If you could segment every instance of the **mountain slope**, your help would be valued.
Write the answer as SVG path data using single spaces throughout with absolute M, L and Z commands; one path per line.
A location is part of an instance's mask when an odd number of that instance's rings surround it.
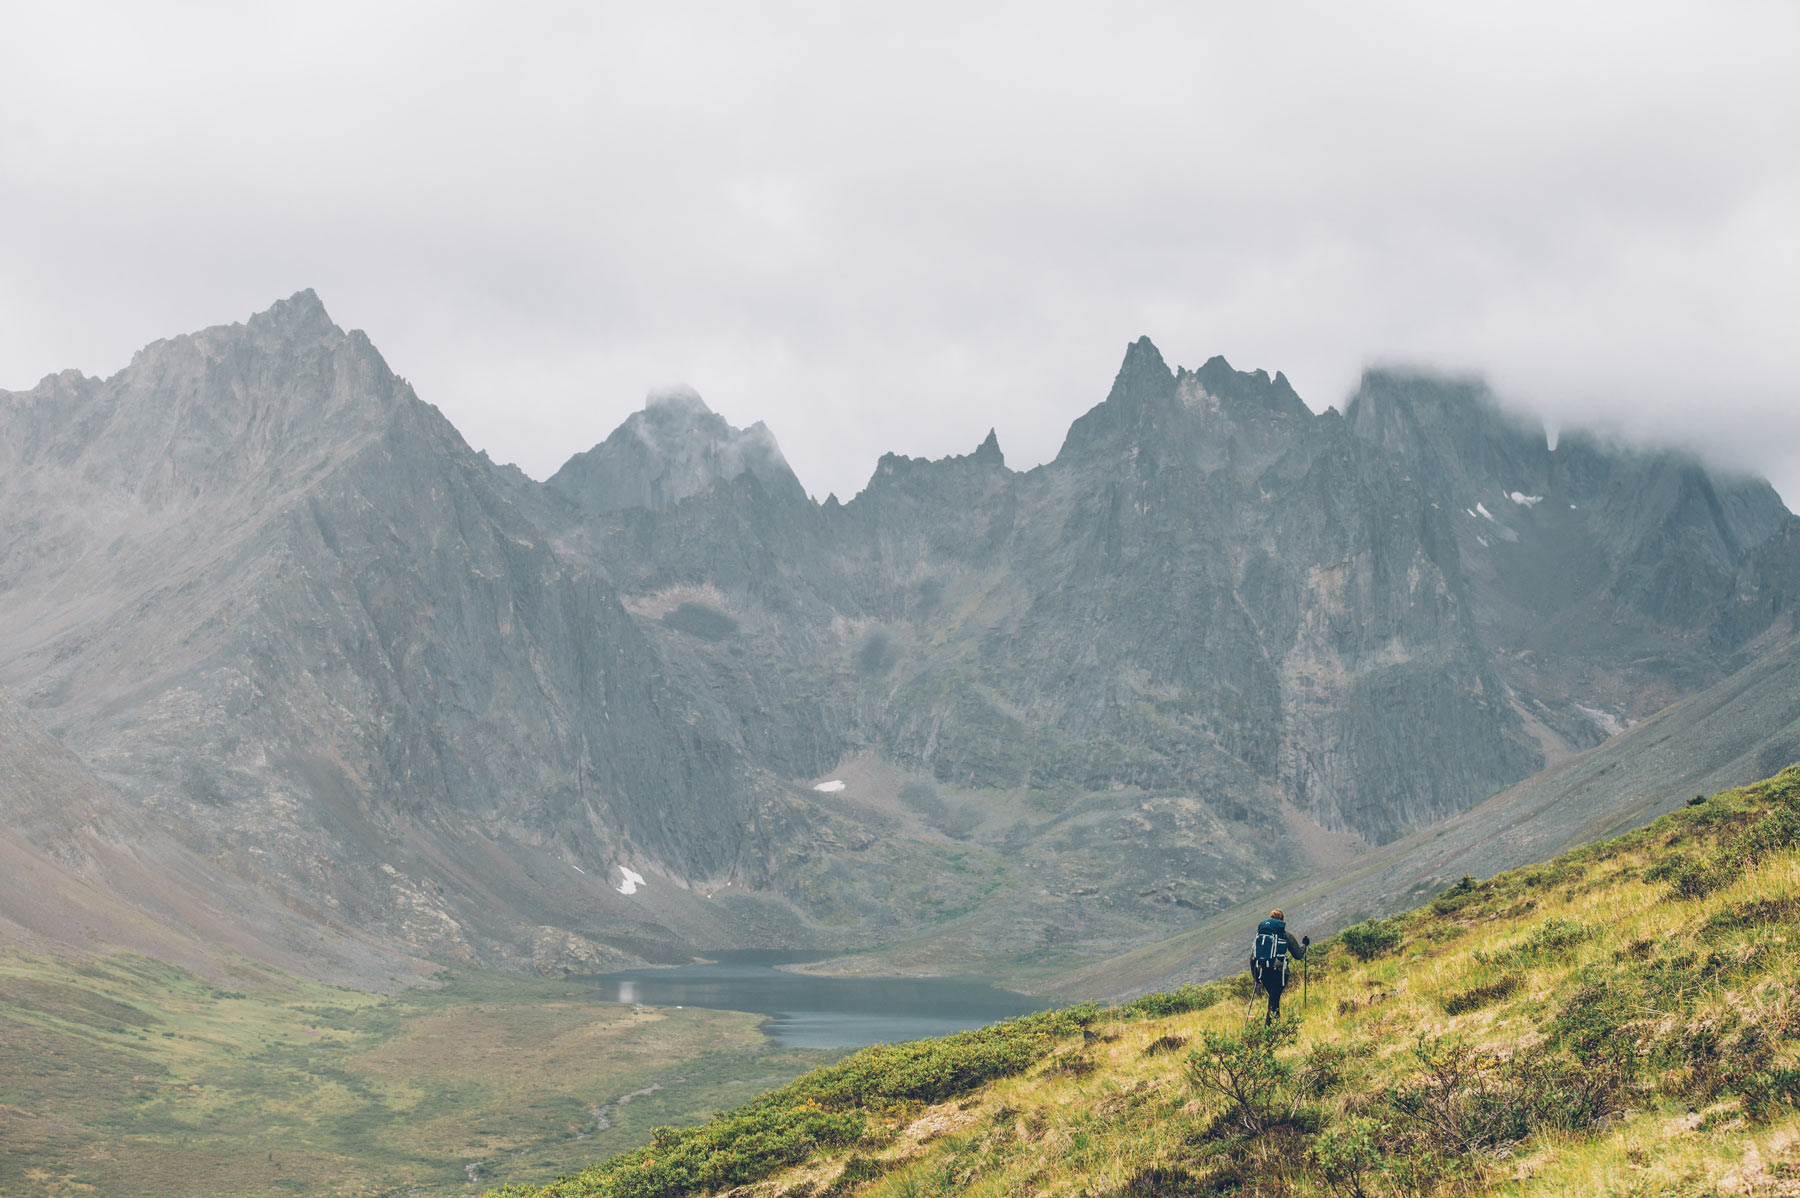
M 735 1193 L 744 1196 L 970 1194 L 1547 1194 L 1783 1193 L 1800 1167 L 1800 1000 L 1791 981 L 1800 956 L 1790 934 L 1800 902 L 1800 767 L 1746 790 L 1722 792 L 1627 836 L 1484 882 L 1466 879 L 1409 915 L 1314 946 L 1276 1028 L 1263 1027 L 1248 974 L 1107 1009 L 1083 1005 L 941 1040 L 869 1049 L 693 1129 L 661 1129 L 649 1145 L 543 1186 L 499 1190 L 510 1198 Z
M 1008 469 L 996 439 L 941 462 L 885 456 L 866 490 L 846 504 L 808 500 L 764 429 L 734 430 L 690 393 L 660 397 L 546 485 L 474 453 L 357 332 L 342 332 L 306 291 L 245 322 L 153 344 L 105 381 L 65 373 L 0 403 L 0 682 L 113 789 L 196 853 L 286 901 L 441 959 L 578 971 L 720 947 L 955 943 L 959 963 L 1060 962 L 1157 940 L 1266 886 L 1432 825 L 1660 703 L 1693 693 L 1779 638 L 1800 585 L 1795 525 L 1764 486 L 1731 483 L 1667 455 L 1634 457 L 1565 437 L 1553 452 L 1443 381 L 1368 382 L 1347 415 L 1310 413 L 1283 378 L 1209 363 L 1172 370 L 1146 338 L 1131 345 L 1107 398 L 1074 424 L 1056 461 L 1027 472 Z M 1473 525 L 1447 501 L 1536 478 L 1578 507 L 1549 524 L 1547 498 L 1507 526 L 1543 571 L 1590 558 L 1605 567 L 1550 607 L 1521 606 Z
M 1069 997 L 1126 996 L 1161 987 L 1209 980 L 1238 968 L 1242 925 L 1274 904 L 1296 913 L 1311 927 L 1331 932 L 1364 918 L 1395 913 L 1467 875 L 1482 876 L 1543 861 L 1562 851 L 1621 833 L 1682 806 L 1693 794 L 1740 786 L 1800 760 L 1800 638 L 1793 638 L 1699 695 L 1681 701 L 1586 752 L 1570 757 L 1492 796 L 1475 807 L 1338 867 L 1295 875 L 1226 908 L 1178 934 L 1063 974 L 1055 984 Z
M 689 703 L 660 683 L 657 662 L 600 577 L 555 557 L 449 425 L 388 370 L 364 337 L 339 331 L 308 292 L 248 322 L 154 345 L 109 381 L 61 376 L 0 405 L 8 534 L 0 545 L 0 673 L 75 751 L 132 798 L 254 880 L 445 959 L 532 959 L 534 925 L 548 925 L 590 965 L 633 958 L 581 933 L 599 932 L 616 944 L 737 940 L 704 905 L 680 889 L 654 911 L 615 892 L 621 864 L 693 877 L 729 876 L 754 826 L 752 792 L 730 747 L 684 718 Z
M 294 911 L 181 844 L 105 786 L 7 696 L 0 691 L 0 939 L 13 946 L 87 953 L 122 949 L 174 963 L 209 976 L 221 976 L 236 967 L 231 958 L 246 958 L 298 976 L 379 990 L 414 980 L 430 967 L 393 945 Z

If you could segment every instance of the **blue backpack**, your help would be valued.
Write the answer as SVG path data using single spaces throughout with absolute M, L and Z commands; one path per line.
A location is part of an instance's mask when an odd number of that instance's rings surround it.
M 1285 966 L 1288 958 L 1288 948 L 1285 936 L 1285 925 L 1269 918 L 1259 925 L 1255 938 L 1252 962 L 1256 968 L 1273 965 Z

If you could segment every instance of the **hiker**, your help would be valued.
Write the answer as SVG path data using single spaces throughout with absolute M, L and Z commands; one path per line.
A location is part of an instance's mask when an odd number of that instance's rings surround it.
M 1251 966 L 1254 979 L 1268 994 L 1268 1008 L 1265 1018 L 1265 1026 L 1279 1019 L 1280 998 L 1287 982 L 1289 958 L 1303 959 L 1311 938 L 1303 936 L 1297 944 L 1287 931 L 1282 910 L 1278 908 L 1258 925 Z

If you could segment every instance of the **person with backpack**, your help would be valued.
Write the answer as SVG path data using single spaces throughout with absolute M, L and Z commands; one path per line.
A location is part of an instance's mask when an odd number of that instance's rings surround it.
M 1257 927 L 1251 965 L 1253 977 L 1268 995 L 1268 1008 L 1265 1018 L 1265 1026 L 1278 1020 L 1281 995 L 1287 983 L 1289 959 L 1303 959 L 1311 937 L 1303 936 L 1297 944 L 1286 928 L 1283 912 L 1278 907 Z

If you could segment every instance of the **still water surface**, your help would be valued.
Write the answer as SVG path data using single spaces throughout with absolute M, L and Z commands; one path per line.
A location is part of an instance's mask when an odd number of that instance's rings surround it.
M 1047 1008 L 1050 1004 L 970 978 L 852 978 L 818 977 L 782 971 L 773 966 L 821 959 L 820 955 L 738 952 L 717 954 L 717 961 L 678 967 L 625 971 L 593 978 L 600 1000 L 659 1006 L 688 1006 L 766 1014 L 768 1034 L 784 1045 L 819 1048 L 856 1047 L 942 1035 Z

